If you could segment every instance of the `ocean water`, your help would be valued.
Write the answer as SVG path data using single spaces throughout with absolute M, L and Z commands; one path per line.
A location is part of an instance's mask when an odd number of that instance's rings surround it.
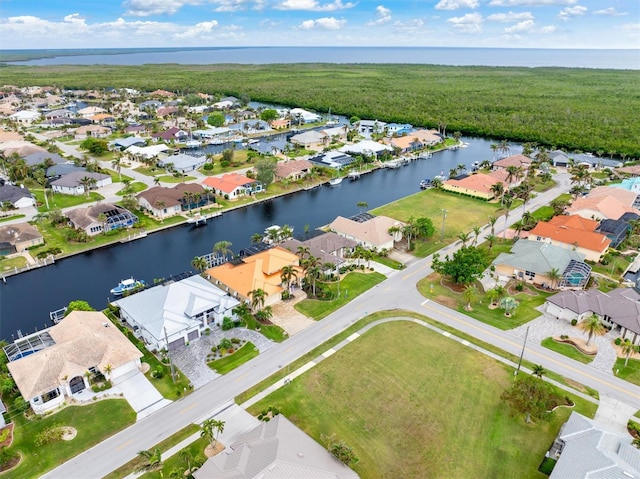
M 599 50 L 543 49 L 475 48 L 395 47 L 235 47 L 229 48 L 218 47 L 214 48 L 186 48 L 161 50 L 155 49 L 111 49 L 102 51 L 98 49 L 84 51 L 46 50 L 39 51 L 45 57 L 26 61 L 7 62 L 11 64 L 40 66 L 65 64 L 82 65 L 100 64 L 127 65 L 174 63 L 179 64 L 218 64 L 223 63 L 254 64 L 304 63 L 432 64 L 458 66 L 557 67 L 640 70 L 640 50 Z M 4 52 L 0 51 L 0 59 Z

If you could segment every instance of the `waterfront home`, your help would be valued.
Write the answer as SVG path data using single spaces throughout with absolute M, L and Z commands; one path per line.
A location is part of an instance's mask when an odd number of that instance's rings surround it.
M 347 133 L 349 130 L 348 126 L 338 126 L 331 128 L 325 128 L 319 132 L 326 136 L 325 145 L 331 143 L 332 141 L 343 142 L 347 141 Z
M 134 145 L 139 146 L 145 146 L 147 141 L 143 138 L 135 136 L 130 136 L 132 137 L 119 138 L 110 142 L 109 141 L 109 145 L 112 149 L 116 148 L 120 150 L 125 150 L 130 147 Z
M 177 215 L 189 210 L 207 205 L 210 202 L 209 193 L 200 185 L 192 183 L 182 183 L 172 187 L 153 187 L 138 194 L 136 197 L 141 208 L 147 211 L 157 218 L 164 218 Z
M 369 156 L 377 156 L 394 150 L 391 146 L 371 140 L 362 140 L 352 144 L 347 144 L 336 150 L 345 153 L 357 155 L 361 154 Z
M 310 130 L 295 135 L 290 138 L 289 142 L 293 144 L 301 147 L 306 149 L 315 150 L 322 149 L 324 145 L 328 144 L 328 138 L 326 134 L 314 130 Z
M 279 301 L 284 290 L 281 276 L 282 268 L 286 266 L 293 266 L 298 274 L 298 281 L 302 280 L 302 270 L 299 266 L 299 259 L 297 255 L 279 246 L 245 257 L 238 261 L 233 261 L 208 269 L 205 273 L 211 281 L 239 299 L 251 303 L 251 291 L 260 289 L 265 292 L 264 306 L 272 305 Z
M 115 385 L 137 374 L 141 365 L 140 359 L 143 355 L 102 312 L 74 311 L 57 324 L 49 328 L 18 339 L 3 349 L 9 360 L 7 366 L 23 398 L 28 401 L 36 414 L 44 414 L 63 404 L 66 400 L 90 387 L 90 375 L 101 373 Z
M 28 166 L 32 166 L 39 165 L 45 163 L 49 165 L 64 163 L 70 160 L 56 153 L 51 153 L 47 151 L 37 151 L 23 157 L 23 158 Z
M 617 248 L 626 238 L 628 232 L 632 229 L 631 222 L 640 219 L 640 216 L 634 213 L 625 213 L 618 220 L 608 219 L 602 220 L 596 230 L 598 232 L 606 235 L 611 241 L 611 248 Z
M 436 130 L 429 130 L 421 129 L 410 133 L 411 135 L 419 139 L 424 146 L 433 146 L 443 142 L 443 138 L 441 134 Z
M 423 144 L 417 137 L 412 135 L 408 136 L 393 137 L 385 141 L 402 154 L 410 153 L 414 152 L 423 148 Z
M 67 118 L 67 119 L 76 117 L 76 113 L 70 110 L 66 109 L 57 109 L 45 113 L 44 116 L 46 120 L 51 120 L 63 118 Z
M 206 328 L 211 328 L 215 325 L 221 326 L 225 316 L 235 320 L 233 309 L 239 304 L 238 300 L 200 276 L 196 275 L 181 280 L 156 286 L 118 300 L 113 303 L 120 308 L 120 317 L 132 327 L 137 337 L 141 338 L 149 350 L 167 350 L 172 351 L 199 337 Z
M 172 142 L 170 141 L 183 140 L 189 137 L 187 132 L 176 127 L 171 127 L 167 129 L 167 130 L 153 134 L 152 138 L 156 141 L 162 140 Z
M 196 479 L 210 479 L 291 478 L 344 479 L 359 479 L 358 474 L 338 460 L 323 447 L 281 414 L 268 421 L 262 422 L 254 428 L 243 434 L 223 452 L 208 459 L 192 476 Z
M 616 219 L 621 217 L 624 213 L 628 213 L 640 214 L 639 206 L 636 200 L 638 196 L 635 192 L 619 188 L 615 188 L 604 186 L 600 186 L 591 190 L 587 196 L 581 197 L 574 200 L 570 206 L 566 208 L 565 212 L 571 214 L 576 214 L 586 218 L 597 220 L 608 219 Z
M 22 252 L 31 247 L 44 244 L 44 238 L 37 228 L 27 223 L 17 223 L 10 225 L 0 226 L 0 254 L 2 256 L 18 252 Z
M 394 136 L 398 137 L 401 136 L 406 135 L 412 132 L 413 128 L 414 127 L 410 124 L 387 123 L 385 127 L 386 134 L 389 136 Z
M 289 118 L 284 118 L 280 119 L 272 120 L 270 123 L 271 128 L 275 130 L 287 129 L 291 128 L 291 119 Z
M 556 167 L 566 167 L 572 162 L 573 158 L 571 155 L 571 157 L 564 152 L 560 150 L 553 150 L 555 151 L 549 152 L 549 156 L 551 164 Z
M 636 164 L 638 165 L 633 165 L 629 166 L 619 167 L 615 169 L 615 172 L 619 174 L 621 173 L 625 175 L 629 175 L 633 177 L 638 176 L 640 176 L 640 164 Z
M 581 289 L 585 287 L 591 274 L 591 267 L 584 262 L 584 255 L 579 252 L 545 243 L 534 241 L 517 241 L 508 253 L 502 253 L 491 263 L 499 281 L 506 283 L 511 279 L 515 279 L 547 288 L 560 289 Z M 562 276 L 558 279 L 553 278 L 550 272 L 555 269 Z
M 387 124 L 384 122 L 376 120 L 360 120 L 357 124 L 357 130 L 359 134 L 365 138 L 371 138 L 375 134 L 380 134 L 384 133 Z
M 180 154 L 165 157 L 158 162 L 158 166 L 165 167 L 171 163 L 173 170 L 184 174 L 188 172 L 193 171 L 203 166 L 208 161 L 205 155 L 198 156 L 194 156 L 180 153 Z
M 321 116 L 315 113 L 305 110 L 301 108 L 292 108 L 289 113 L 293 123 L 298 124 L 301 122 L 306 124 L 311 123 L 319 122 L 323 119 Z
M 8 119 L 22 125 L 30 125 L 41 118 L 41 113 L 37 111 L 33 110 L 20 110 L 15 113 L 10 115 Z
M 550 455 L 551 459 L 557 460 L 550 474 L 549 479 L 630 478 L 640 477 L 640 451 L 632 445 L 632 438 L 630 434 L 613 431 L 609 426 L 598 422 L 573 411 L 567 421 L 562 427 L 551 448 Z
M 76 129 L 74 133 L 74 138 L 80 140 L 88 138 L 104 138 L 108 136 L 112 133 L 112 130 L 108 127 L 100 125 L 93 125 L 88 125 L 82 126 Z
M 635 344 L 640 344 L 640 292 L 633 288 L 617 288 L 606 293 L 594 288 L 582 291 L 563 291 L 547 298 L 545 310 L 548 314 L 557 318 L 569 321 L 574 320 L 581 321 L 595 314 L 600 318 L 603 323 L 615 331 L 619 329 L 620 335 L 623 339 L 628 339 Z
M 522 168 L 525 173 L 529 168 L 533 160 L 526 156 L 521 154 L 517 154 L 497 160 L 492 163 L 492 169 L 496 170 L 499 169 L 506 169 L 513 166 Z
M 440 187 L 444 190 L 486 200 L 490 200 L 494 198 L 495 194 L 491 187 L 498 183 L 502 183 L 507 189 L 506 174 L 505 170 L 497 170 L 487 174 L 483 173 L 477 173 L 470 175 L 463 175 L 459 177 L 445 180 Z
M 169 146 L 165 144 L 157 144 L 143 147 L 133 145 L 125 149 L 125 153 L 126 153 L 135 159 L 150 159 L 155 157 L 170 150 Z
M 106 110 L 100 107 L 94 106 L 89 106 L 78 110 L 77 113 L 80 116 L 84 118 L 89 119 L 95 115 L 102 113 L 106 113 Z
M 262 184 L 256 180 L 247 177 L 238 173 L 230 173 L 217 177 L 208 177 L 201 184 L 212 189 L 217 194 L 222 195 L 231 199 L 237 199 L 238 197 L 255 194 L 263 190 Z
M 288 160 L 290 161 L 278 162 L 276 165 L 275 178 L 278 180 L 288 180 L 293 181 L 301 179 L 311 173 L 313 167 L 312 163 L 306 160 Z
M 354 241 L 359 245 L 369 249 L 385 249 L 389 251 L 393 249 L 396 242 L 402 239 L 402 232 L 388 232 L 393 228 L 402 228 L 405 224 L 392 218 L 384 216 L 374 216 L 368 215 L 358 215 L 353 218 L 347 218 L 339 216 L 329 225 L 329 229 L 341 236 Z
M 319 155 L 309 158 L 309 161 L 315 165 L 329 168 L 338 169 L 345 167 L 349 165 L 355 161 L 353 157 L 345 153 L 343 153 L 337 150 L 332 150 L 323 153 Z
M 0 204 L 10 203 L 12 207 L 17 209 L 35 206 L 35 200 L 31 192 L 27 188 L 5 184 L 0 186 Z
M 297 254 L 300 248 L 307 249 L 310 255 L 319 259 L 321 264 L 331 263 L 337 266 L 345 262 L 345 258 L 354 250 L 358 243 L 354 240 L 345 237 L 333 232 L 321 232 L 321 233 L 303 241 L 292 238 L 281 243 L 282 247 Z
M 534 228 L 529 231 L 528 240 L 539 241 L 574 250 L 584 255 L 586 260 L 597 262 L 606 254 L 609 248 L 611 241 L 606 235 L 596 232 L 599 225 L 597 221 L 586 219 L 578 215 L 564 215 L 560 216 L 556 216 L 547 222 L 543 221 L 539 221 Z
M 106 203 L 99 203 L 85 208 L 76 208 L 65 213 L 70 222 L 73 227 L 84 231 L 90 236 L 108 232 L 114 230 L 124 228 L 130 228 L 139 221 L 138 217 L 126 209 L 114 204 Z
M 111 176 L 106 174 L 83 171 L 77 171 L 63 175 L 58 179 L 50 183 L 52 190 L 57 193 L 72 195 L 81 195 L 87 193 L 87 189 L 94 189 L 103 187 L 112 184 L 112 180 Z M 85 179 L 88 178 L 92 180 L 91 184 L 85 185 Z

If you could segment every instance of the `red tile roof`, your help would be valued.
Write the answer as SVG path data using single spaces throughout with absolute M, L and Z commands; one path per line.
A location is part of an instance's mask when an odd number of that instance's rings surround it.
M 253 183 L 257 181 L 237 173 L 224 174 L 222 177 L 209 177 L 204 180 L 202 184 L 214 189 L 229 194 L 234 191 L 237 187 Z
M 598 222 L 582 218 L 578 216 L 559 216 L 548 222 L 540 221 L 529 233 L 530 237 L 535 237 L 548 238 L 555 241 L 569 245 L 574 245 L 591 251 L 602 252 L 609 246 L 611 241 L 605 235 L 592 231 L 596 228 L 591 229 L 593 225 L 597 226 Z

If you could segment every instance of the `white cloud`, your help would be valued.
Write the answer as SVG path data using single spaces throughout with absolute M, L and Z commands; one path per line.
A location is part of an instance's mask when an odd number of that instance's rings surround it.
M 578 5 L 574 7 L 566 7 L 559 13 L 557 17 L 559 20 L 566 21 L 572 18 L 579 16 L 583 16 L 587 12 L 587 8 L 583 6 Z
M 245 10 L 248 5 L 254 3 L 256 3 L 251 0 L 208 0 L 215 6 L 214 11 L 217 12 L 234 12 L 236 11 Z
M 187 28 L 184 32 L 181 32 L 174 35 L 174 37 L 179 39 L 190 38 L 196 38 L 210 33 L 218 26 L 218 22 L 215 20 L 206 22 L 202 22 Z
M 304 30 L 313 30 L 317 29 L 324 30 L 338 30 L 342 28 L 346 25 L 347 21 L 343 19 L 337 19 L 333 17 L 325 17 L 320 19 L 312 20 L 307 20 L 301 23 L 298 28 Z
M 482 15 L 476 12 L 467 14 L 461 17 L 457 17 L 449 18 L 447 22 L 451 23 L 456 30 L 465 33 L 478 33 L 482 31 L 482 27 L 483 19 Z
M 541 26 L 540 33 L 544 34 L 553 33 L 557 30 L 557 27 L 554 25 L 550 25 L 542 27 Z
M 376 19 L 369 22 L 365 25 L 372 26 L 381 25 L 390 21 L 392 17 L 391 16 L 391 10 L 387 8 L 382 5 L 376 6 Z
M 489 15 L 486 20 L 504 23 L 509 23 L 522 21 L 529 20 L 535 20 L 531 12 L 526 12 L 516 13 L 511 11 L 507 13 L 501 13 Z
M 405 22 L 397 21 L 393 24 L 394 30 L 399 33 L 408 34 L 414 34 L 421 33 L 424 29 L 425 24 L 423 20 L 419 18 L 411 19 Z
M 499 6 L 503 7 L 522 6 L 556 6 L 575 5 L 579 0 L 491 0 L 489 3 L 490 6 Z
M 510 27 L 505 28 L 505 33 L 510 33 L 508 34 L 514 33 L 531 32 L 535 26 L 535 22 L 532 20 L 525 20 L 514 25 Z
M 478 0 L 441 0 L 436 4 L 435 8 L 439 10 L 455 10 L 463 8 L 468 8 L 473 9 L 478 8 L 479 4 Z
M 284 0 L 274 8 L 282 10 L 294 10 L 317 11 L 321 11 L 326 12 L 347 9 L 353 8 L 356 4 L 351 2 L 343 3 L 342 0 L 335 0 L 330 3 L 321 4 L 316 0 Z
M 127 9 L 126 14 L 134 16 L 146 16 L 166 14 L 171 15 L 176 13 L 185 5 L 196 5 L 200 3 L 200 0 L 126 0 L 122 5 Z
M 628 23 L 630 24 L 626 24 L 622 25 L 622 30 L 629 32 L 640 32 L 640 23 Z
M 595 11 L 592 13 L 596 15 L 615 16 L 623 16 L 628 14 L 628 12 L 618 12 L 615 7 L 611 7 L 604 9 Z

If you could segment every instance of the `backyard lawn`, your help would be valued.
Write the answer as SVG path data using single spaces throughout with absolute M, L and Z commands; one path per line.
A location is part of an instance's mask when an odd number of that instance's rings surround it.
M 56 413 L 29 421 L 21 415 L 15 416 L 15 438 L 10 450 L 22 452 L 23 461 L 18 468 L 11 471 L 6 477 L 35 478 L 39 477 L 45 472 L 72 458 L 87 449 L 135 422 L 136 414 L 125 400 L 119 399 L 101 400 L 87 406 L 69 406 Z M 41 446 L 36 446 L 35 441 L 37 434 L 52 425 L 71 426 L 77 430 L 77 437 L 70 441 L 59 441 Z
M 542 346 L 553 351 L 585 364 L 591 363 L 595 357 L 595 355 L 591 356 L 583 353 L 570 344 L 557 342 L 550 337 L 544 339 L 541 343 Z
M 105 198 L 97 192 L 90 192 L 88 198 L 86 194 L 79 195 L 69 195 L 58 193 L 53 193 L 49 192 L 48 195 L 49 208 L 52 209 L 56 208 L 63 209 L 69 207 L 78 206 L 87 203 L 103 200 Z M 33 189 L 32 192 L 36 198 L 39 212 L 47 212 L 46 204 L 42 190 Z
M 428 189 L 372 210 L 372 214 L 388 216 L 401 221 L 406 221 L 411 217 L 428 217 L 433 223 L 436 230 L 432 238 L 426 241 L 422 240 L 415 241 L 415 248 L 411 253 L 418 257 L 425 257 L 441 248 L 443 244 L 448 244 L 456 241 L 459 234 L 472 232 L 474 226 L 482 226 L 487 224 L 490 216 L 499 217 L 504 213 L 499 204 L 458 195 L 438 189 Z M 444 240 L 440 242 L 442 227 L 443 209 L 448 211 L 445 221 Z M 503 226 L 497 223 L 497 227 Z
M 27 262 L 25 256 L 17 256 L 12 258 L 0 257 L 0 270 L 4 272 L 5 271 L 13 270 L 16 268 L 21 268 L 26 266 Z
M 340 282 L 340 296 L 337 298 L 338 287 L 338 283 L 328 283 L 326 286 L 336 299 L 329 300 L 306 299 L 301 301 L 294 306 L 297 311 L 315 320 L 322 319 L 346 304 L 353 299 L 386 279 L 384 275 L 375 272 L 369 273 L 350 272 Z
M 312 369 L 250 408 L 251 414 L 257 414 L 269 406 L 274 406 L 321 444 L 321 437 L 333 435 L 353 447 L 360 460 L 354 467 L 361 478 L 401 477 L 412 478 L 545 478 L 537 470 L 547 449 L 572 410 L 560 407 L 547 421 L 527 425 L 522 417 L 510 417 L 499 395 L 513 382 L 512 370 L 494 360 L 414 323 L 395 322 L 377 326 Z M 596 406 L 573 397 L 577 410 L 592 418 Z

